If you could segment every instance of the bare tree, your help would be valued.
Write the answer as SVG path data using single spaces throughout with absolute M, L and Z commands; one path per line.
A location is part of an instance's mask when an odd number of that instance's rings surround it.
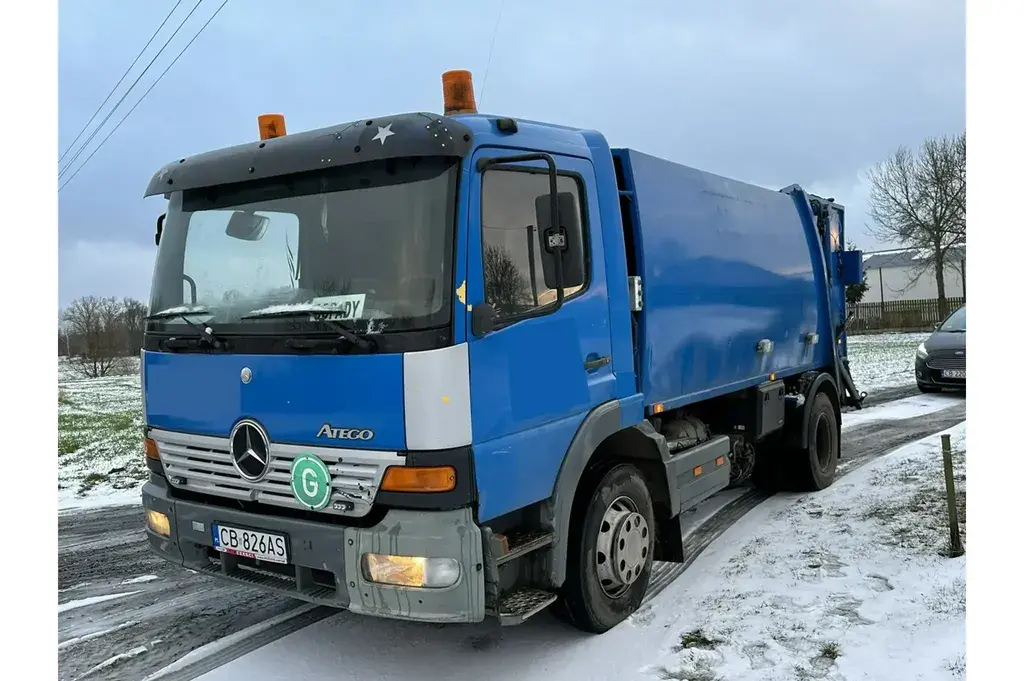
M 498 313 L 512 314 L 520 310 L 529 300 L 528 290 L 529 286 L 527 279 L 517 266 L 506 248 L 499 245 L 486 245 L 484 251 L 484 272 L 485 300 L 493 306 Z
M 93 296 L 85 296 L 74 301 L 65 309 L 62 316 L 69 336 L 74 339 L 71 343 L 71 360 L 85 376 L 93 378 L 109 375 L 118 364 L 118 360 L 124 353 L 124 326 L 122 320 L 122 304 L 114 298 L 100 298 Z
M 126 344 L 125 351 L 131 355 L 139 355 L 142 347 L 145 319 L 148 314 L 148 306 L 140 301 L 126 297 L 121 302 L 121 318 Z
M 870 194 L 869 214 L 875 223 L 874 234 L 880 240 L 919 250 L 923 264 L 914 280 L 926 271 L 934 271 L 941 312 L 946 315 L 945 269 L 950 260 L 950 250 L 966 244 L 966 132 L 951 138 L 931 138 L 926 140 L 917 152 L 901 146 L 890 157 L 869 172 Z

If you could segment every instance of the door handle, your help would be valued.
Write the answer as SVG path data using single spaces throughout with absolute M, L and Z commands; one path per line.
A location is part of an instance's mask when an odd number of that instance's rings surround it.
M 610 357 L 606 356 L 596 357 L 594 355 L 590 355 L 587 360 L 584 361 L 584 367 L 586 371 L 590 371 L 595 370 L 610 363 Z

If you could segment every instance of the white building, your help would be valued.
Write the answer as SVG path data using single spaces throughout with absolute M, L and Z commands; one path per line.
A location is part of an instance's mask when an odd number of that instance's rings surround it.
M 935 270 L 919 249 L 893 249 L 889 250 L 864 253 L 864 269 L 868 288 L 861 303 L 874 303 L 901 300 L 933 300 L 938 298 Z M 950 250 L 944 269 L 944 285 L 946 298 L 965 297 L 965 279 L 966 257 L 964 248 Z

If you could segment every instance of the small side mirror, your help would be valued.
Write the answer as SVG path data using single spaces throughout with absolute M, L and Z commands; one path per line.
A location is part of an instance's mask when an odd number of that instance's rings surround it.
M 562 257 L 563 283 L 564 288 L 582 287 L 585 278 L 582 230 L 575 198 L 571 192 L 559 192 L 557 198 L 558 226 L 551 225 L 551 196 L 547 194 L 537 197 L 535 201 L 536 216 L 541 247 L 541 258 L 545 286 L 551 289 L 556 289 L 556 258 Z
M 157 246 L 159 246 L 166 214 L 159 215 L 156 221 L 155 244 Z
M 471 314 L 471 329 L 473 334 L 478 337 L 483 336 L 491 332 L 495 329 L 496 311 L 492 304 L 486 303 L 482 303 L 474 305 Z
M 258 241 L 263 237 L 269 224 L 269 218 L 250 212 L 237 210 L 232 213 L 225 231 L 228 236 L 246 241 Z

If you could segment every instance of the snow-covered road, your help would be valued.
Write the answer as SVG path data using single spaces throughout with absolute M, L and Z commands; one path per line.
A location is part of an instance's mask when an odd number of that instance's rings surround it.
M 672 566 L 661 566 L 661 590 L 630 622 L 599 638 L 586 637 L 543 614 L 519 628 L 503 629 L 493 625 L 435 627 L 375 620 L 322 609 L 296 608 L 295 602 L 188 573 L 150 557 L 141 541 L 141 515 L 137 506 L 61 515 L 60 562 L 60 601 L 67 609 L 60 614 L 60 677 L 68 681 L 83 678 L 138 680 L 161 671 L 163 679 L 311 678 L 422 678 L 424 669 L 433 669 L 430 678 L 510 677 L 605 678 L 614 670 L 623 678 L 658 678 L 652 663 L 676 670 L 672 649 L 689 617 L 709 606 L 693 607 L 701 580 L 723 579 L 721 561 L 728 545 L 741 552 L 745 549 L 735 543 L 749 531 L 769 532 L 753 522 L 796 502 L 787 495 L 767 500 L 743 499 L 745 492 L 740 489 L 710 500 L 690 514 L 691 544 L 703 551 L 686 571 L 686 578 L 673 580 Z M 844 427 L 844 473 L 852 480 L 875 469 L 869 460 L 893 448 L 964 420 L 964 400 L 947 396 L 915 396 L 847 415 Z M 722 657 L 718 664 L 734 679 L 733 663 Z M 816 494 L 814 502 L 825 509 L 827 498 Z M 811 665 L 807 673 L 814 677 L 821 670 Z M 843 660 L 829 670 L 833 679 Z M 730 589 L 735 577 L 725 576 Z M 722 646 L 714 655 L 726 655 Z

